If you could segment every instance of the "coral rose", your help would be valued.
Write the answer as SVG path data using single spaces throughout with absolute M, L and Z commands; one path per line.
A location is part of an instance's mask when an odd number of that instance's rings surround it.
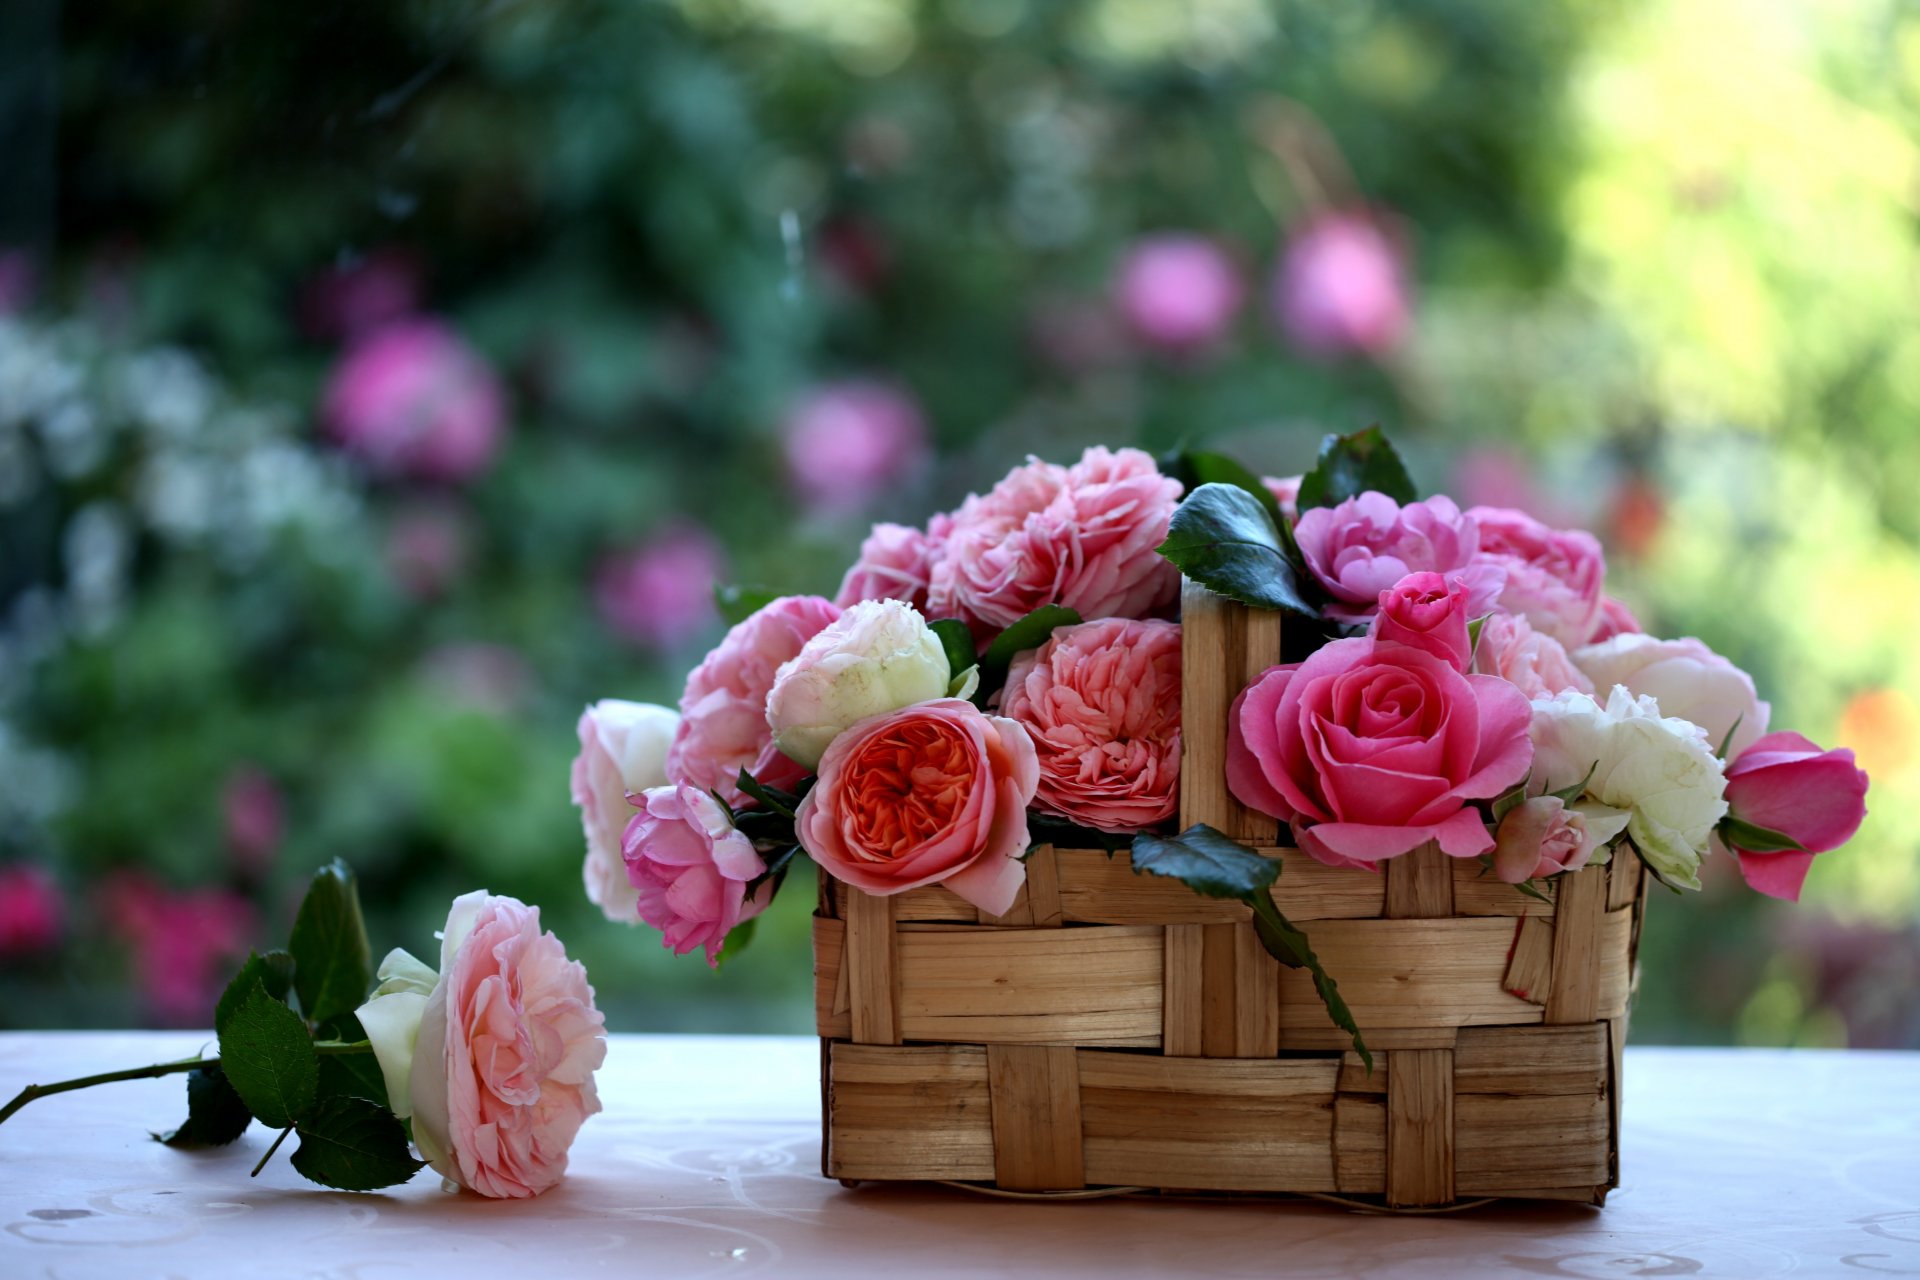
M 1401 643 L 1430 652 L 1461 672 L 1466 670 L 1472 655 L 1466 585 L 1457 575 L 1452 579 L 1434 572 L 1420 572 L 1409 575 L 1379 595 L 1379 610 L 1373 618 L 1371 633 L 1376 641 Z
M 796 833 L 807 853 L 829 874 L 869 894 L 888 895 L 939 882 L 989 915 L 1008 912 L 1025 877 L 1021 859 L 1030 843 L 1025 810 L 1038 789 L 1039 771 L 1034 744 L 1024 728 L 1012 720 L 985 715 L 966 701 L 944 698 L 862 721 L 835 739 L 820 762 L 817 785 L 806 794 L 797 812 Z
M 1023 725 L 1035 741 L 1040 771 L 1036 808 L 1100 830 L 1118 833 L 1139 831 L 1173 817 L 1177 809 L 1180 754 L 1181 653 L 1179 624 L 1160 621 L 1110 619 L 1057 629 L 1043 647 L 1017 658 L 1009 672 L 1001 706 L 1003 713 Z
M 662 932 L 664 946 L 678 955 L 703 947 L 710 966 L 716 967 L 727 934 L 740 923 L 759 914 L 771 899 L 773 886 L 766 884 L 749 900 L 746 885 L 767 870 L 750 840 L 734 826 L 730 816 L 711 794 L 685 783 L 651 788 L 638 797 L 638 810 L 623 834 L 622 855 L 640 919 Z
M 666 757 L 680 718 L 666 707 L 609 699 L 592 704 L 582 713 L 577 728 L 581 747 L 571 766 L 571 795 L 581 812 L 587 848 L 583 874 L 588 898 L 613 922 L 637 923 L 636 900 L 621 852 L 623 834 L 636 809 L 630 797 L 667 782 Z
M 1230 710 L 1227 773 L 1230 790 L 1243 803 L 1289 822 L 1301 849 L 1328 865 L 1368 866 L 1434 840 L 1451 857 L 1475 856 L 1495 845 L 1470 800 L 1490 799 L 1526 777 L 1532 757 L 1529 702 L 1509 683 L 1492 677 L 1463 674 L 1435 655 L 1413 647 L 1361 638 L 1331 642 L 1301 663 L 1272 668 L 1244 692 Z
M 1766 734 L 1771 706 L 1759 698 L 1751 676 L 1695 638 L 1663 640 L 1642 634 L 1628 633 L 1573 651 L 1573 660 L 1591 681 L 1597 695 L 1603 696 L 1618 684 L 1633 694 L 1650 696 L 1657 700 L 1662 715 L 1688 720 L 1704 729 L 1710 746 L 1716 749 L 1733 733 L 1726 754 L 1729 759 L 1742 753 Z
M 1741 848 L 1740 827 L 1723 828 L 1722 837 L 1738 856 L 1741 873 L 1751 888 L 1769 896 L 1797 901 L 1814 855 L 1835 849 L 1852 837 L 1864 819 L 1868 776 L 1855 765 L 1853 752 L 1845 748 L 1826 750 L 1797 733 L 1777 732 L 1759 739 L 1726 767 L 1726 795 L 1730 818 L 1746 826 L 1784 835 L 1801 845 L 1801 850 L 1757 851 Z
M 1581 645 L 1594 630 L 1601 611 L 1605 564 L 1599 543 L 1591 534 L 1580 530 L 1556 531 L 1518 510 L 1481 506 L 1466 513 L 1479 527 L 1481 561 L 1501 567 L 1506 579 L 1498 603 L 1505 611 L 1525 616 L 1535 629 L 1567 646 Z
M 858 561 L 845 574 L 834 602 L 844 608 L 865 600 L 899 599 L 923 611 L 927 608 L 929 582 L 934 563 L 944 554 L 945 543 L 952 521 L 948 515 L 935 516 L 926 531 L 891 523 L 875 524 L 860 548 Z
M 1349 621 L 1365 620 L 1378 609 L 1380 595 L 1412 573 L 1424 571 L 1459 576 L 1467 591 L 1469 616 L 1479 616 L 1490 609 L 1505 582 L 1501 569 L 1477 562 L 1480 540 L 1477 524 L 1444 495 L 1402 505 L 1383 493 L 1368 491 L 1330 507 L 1313 508 L 1301 513 L 1295 527 L 1296 539 L 1310 570 L 1333 598 L 1327 615 Z
M 1474 658 L 1474 671 L 1502 678 L 1517 686 L 1529 699 L 1545 697 L 1568 690 L 1591 694 L 1594 687 L 1557 640 L 1536 631 L 1525 617 L 1499 613 L 1488 616 L 1482 626 Z

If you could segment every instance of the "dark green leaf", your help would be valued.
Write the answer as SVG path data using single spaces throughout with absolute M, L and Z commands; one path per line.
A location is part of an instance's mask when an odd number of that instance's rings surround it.
M 1377 425 L 1348 435 L 1329 434 L 1323 440 L 1317 465 L 1303 477 L 1296 505 L 1302 513 L 1312 508 L 1332 506 L 1367 491 L 1378 491 L 1403 504 L 1417 500 L 1418 493 L 1400 457 Z
M 1526 799 L 1526 789 L 1530 778 L 1530 774 L 1513 787 L 1503 793 L 1493 801 L 1491 808 L 1492 819 L 1496 825 L 1510 812 Z
M 723 968 L 739 953 L 749 945 L 756 931 L 759 920 L 757 916 L 741 922 L 727 933 L 717 960 L 716 968 Z
M 291 937 L 291 951 L 295 964 L 294 981 L 305 1016 L 316 1023 L 325 1023 L 350 1013 L 366 999 L 374 970 L 353 872 L 338 859 L 316 873 L 299 911 Z
M 1050 638 L 1056 628 L 1079 624 L 1081 616 L 1072 609 L 1057 605 L 1048 605 L 1033 611 L 1001 632 L 988 646 L 979 659 L 982 694 L 1002 687 L 1013 659 L 1021 652 L 1038 648 Z
M 248 960 L 227 986 L 218 1003 L 214 1018 L 216 1034 L 223 1032 L 232 1016 L 256 983 L 261 984 L 271 997 L 284 1002 L 290 986 L 293 966 L 289 952 L 275 950 L 262 955 L 251 951 Z
M 1514 888 L 1524 895 L 1542 902 L 1551 903 L 1554 899 L 1530 881 L 1523 881 L 1514 885 Z
M 301 1144 L 290 1159 L 294 1168 L 311 1181 L 339 1190 L 368 1191 L 408 1181 L 425 1163 L 414 1158 L 408 1148 L 406 1128 L 387 1109 L 365 1099 L 354 1097 L 329 1097 L 296 1127 Z
M 1220 594 L 1254 607 L 1289 610 L 1312 616 L 1316 611 L 1302 596 L 1296 569 L 1284 546 L 1278 525 L 1263 506 L 1237 486 L 1212 482 L 1195 489 L 1174 512 L 1167 538 L 1156 551 L 1177 566 L 1186 576 Z
M 1723 842 L 1731 848 L 1757 854 L 1784 852 L 1806 852 L 1805 847 L 1790 835 L 1766 828 L 1729 816 L 1719 824 L 1718 831 Z
M 803 850 L 795 843 L 779 848 L 769 855 L 763 855 L 766 871 L 746 882 L 745 891 L 750 898 L 762 885 L 771 881 L 777 884 L 784 875 L 793 861 Z
M 234 1141 L 248 1128 L 252 1117 L 245 1104 L 226 1078 L 219 1064 L 215 1063 L 193 1070 L 187 1077 L 188 1118 L 177 1128 L 165 1134 L 155 1134 L 155 1139 L 171 1147 L 188 1148 L 225 1145 Z
M 1262 504 L 1277 524 L 1283 520 L 1283 512 L 1278 500 L 1259 476 L 1228 455 L 1212 451 L 1186 450 L 1162 461 L 1161 470 L 1181 482 L 1188 492 L 1208 483 L 1218 483 L 1236 486 L 1246 491 Z
M 1260 855 L 1205 824 L 1196 824 L 1175 837 L 1159 837 L 1145 832 L 1135 836 L 1132 845 L 1132 870 L 1178 879 L 1202 896 L 1250 900 L 1267 896 L 1262 892 L 1277 880 L 1282 862 Z
M 736 625 L 780 597 L 780 593 L 761 587 L 734 585 L 723 585 L 716 583 L 714 589 L 714 597 L 717 609 L 728 627 Z
M 1252 899 L 1256 934 L 1269 953 L 1289 967 L 1306 969 L 1311 975 L 1315 989 L 1334 1024 L 1349 1034 L 1355 1050 L 1371 1073 L 1373 1061 L 1352 1013 L 1338 992 L 1337 983 L 1325 970 L 1304 933 L 1281 913 L 1269 894 L 1261 893 Z
M 228 1026 L 219 1036 L 222 1068 L 227 1078 L 253 1115 L 272 1128 L 285 1128 L 313 1108 L 318 1086 L 318 1058 L 301 1017 L 283 1003 L 272 998 L 258 981 L 230 1016 Z
M 374 1054 L 370 1051 L 357 1053 L 329 1053 L 320 1055 L 320 1069 L 318 1095 L 321 1100 L 338 1096 L 360 1097 L 384 1106 L 390 1106 L 384 1075 Z M 364 1030 L 354 1015 L 347 1015 L 338 1022 L 338 1038 L 344 1041 L 355 1042 L 366 1039 Z
M 796 811 L 800 797 L 789 792 L 763 784 L 742 768 L 736 781 L 736 787 L 745 795 L 774 812 L 791 819 Z
M 929 624 L 930 629 L 940 641 L 949 664 L 951 677 L 958 677 L 977 662 L 976 646 L 971 632 L 964 622 L 953 619 L 938 619 Z
M 1117 852 L 1126 851 L 1136 836 L 1115 834 L 1084 826 L 1057 817 L 1031 814 L 1028 819 L 1030 842 L 1024 858 L 1043 846 L 1073 849 L 1102 849 L 1110 856 Z

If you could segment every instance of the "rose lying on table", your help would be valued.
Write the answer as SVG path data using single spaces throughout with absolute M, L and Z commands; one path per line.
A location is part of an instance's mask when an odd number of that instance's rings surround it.
M 35 1098 L 114 1081 L 188 1072 L 188 1119 L 158 1140 L 177 1148 L 225 1145 L 239 1138 L 255 1118 L 282 1132 L 252 1171 L 256 1176 L 290 1133 L 300 1137 L 290 1163 L 307 1179 L 338 1190 L 367 1191 L 407 1181 L 427 1163 L 453 1184 L 496 1199 L 534 1196 L 559 1182 L 580 1123 L 601 1108 L 592 1079 L 606 1052 L 603 1023 L 584 969 L 567 958 L 559 939 L 540 930 L 538 908 L 478 891 L 455 900 L 444 929 L 438 973 L 399 949 L 388 955 L 370 1000 L 370 952 L 352 873 L 338 861 L 317 874 L 299 913 L 288 950 L 252 956 L 226 989 L 213 1015 L 221 1054 L 112 1072 L 25 1090 L 0 1113 L 1 1122 Z

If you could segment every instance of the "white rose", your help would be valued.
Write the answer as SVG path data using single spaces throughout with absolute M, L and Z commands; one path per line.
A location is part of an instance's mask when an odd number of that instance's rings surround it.
M 627 797 L 667 783 L 666 756 L 679 722 L 679 714 L 662 706 L 604 699 L 585 709 L 578 723 L 581 750 L 572 765 L 571 786 L 574 803 L 580 807 L 587 848 L 583 874 L 587 895 L 611 921 L 637 924 L 637 893 L 629 882 L 622 854 L 622 836 L 628 823 L 637 811 Z
M 1656 698 L 1663 715 L 1689 720 L 1705 729 L 1710 746 L 1717 749 L 1735 729 L 1726 758 L 1731 759 L 1767 733 L 1770 705 L 1760 699 L 1749 675 L 1696 639 L 1661 640 L 1647 635 L 1628 633 L 1576 650 L 1572 659 L 1599 692 L 1621 684 L 1634 694 Z
M 1615 685 L 1604 708 L 1588 695 L 1570 691 L 1532 702 L 1535 754 L 1530 791 L 1560 790 L 1588 778 L 1584 794 L 1605 807 L 1630 813 L 1625 829 L 1637 850 L 1650 866 L 1675 885 L 1698 889 L 1697 869 L 1714 828 L 1727 811 L 1724 774 L 1703 728 L 1691 721 L 1664 715 L 1656 700 Z
M 954 678 L 941 641 L 914 607 L 899 600 L 858 602 L 804 645 L 799 654 L 781 666 L 769 696 L 766 715 L 779 751 L 808 768 L 816 767 L 832 740 L 857 721 L 927 701 L 970 694 L 978 675 L 969 674 L 960 690 L 953 689 Z

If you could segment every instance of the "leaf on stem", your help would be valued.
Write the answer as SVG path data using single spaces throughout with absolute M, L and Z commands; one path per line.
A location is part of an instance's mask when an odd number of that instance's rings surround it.
M 188 1104 L 188 1117 L 180 1126 L 164 1134 L 154 1134 L 155 1139 L 170 1147 L 191 1148 L 226 1145 L 241 1137 L 251 1122 L 252 1116 L 244 1102 L 226 1078 L 220 1064 L 214 1063 L 196 1069 L 188 1074 L 186 1085 Z
M 1012 661 L 1020 652 L 1040 648 L 1059 627 L 1076 625 L 1083 620 L 1077 611 L 1060 605 L 1047 605 L 1033 611 L 1004 629 L 990 643 L 979 659 L 980 682 L 975 701 L 983 703 L 986 697 L 1003 686 Z
M 1418 500 L 1418 491 L 1398 454 L 1377 425 L 1347 435 L 1329 434 L 1323 439 L 1317 465 L 1303 477 L 1296 504 L 1302 513 L 1314 507 L 1331 507 L 1367 491 L 1378 491 L 1402 504 Z
M 293 965 L 291 953 L 276 950 L 265 953 L 250 952 L 248 959 L 226 988 L 218 1002 L 214 1018 L 216 1034 L 223 1032 L 234 1014 L 257 982 L 272 998 L 284 1002 L 291 984 Z
M 1209 483 L 1193 491 L 1174 512 L 1167 537 L 1156 552 L 1177 566 L 1186 576 L 1220 594 L 1253 607 L 1288 610 L 1310 616 L 1318 615 L 1302 593 L 1298 571 L 1281 533 L 1280 525 L 1254 497 L 1234 484 Z
M 307 1019 L 323 1025 L 352 1012 L 365 1000 L 373 975 L 370 948 L 353 873 L 344 862 L 337 859 L 316 873 L 298 913 L 291 937 L 290 948 L 294 962 L 294 984 Z
M 229 1082 L 253 1115 L 272 1128 L 285 1128 L 313 1108 L 318 1088 L 319 1060 L 302 1019 L 285 1004 L 272 998 L 258 981 L 230 1016 L 227 1028 L 219 1035 L 222 1068 Z
M 424 1164 L 409 1152 L 406 1128 L 386 1109 L 360 1097 L 329 1098 L 295 1126 L 301 1140 L 290 1161 L 295 1169 L 311 1181 L 342 1191 L 370 1191 L 408 1181 Z
M 331 1052 L 320 1055 L 318 1097 L 322 1100 L 342 1096 L 363 1098 L 383 1106 L 390 1106 L 384 1075 L 375 1054 L 368 1052 Z M 337 1022 L 339 1038 L 348 1042 L 366 1040 L 366 1032 L 354 1015 L 348 1014 Z

